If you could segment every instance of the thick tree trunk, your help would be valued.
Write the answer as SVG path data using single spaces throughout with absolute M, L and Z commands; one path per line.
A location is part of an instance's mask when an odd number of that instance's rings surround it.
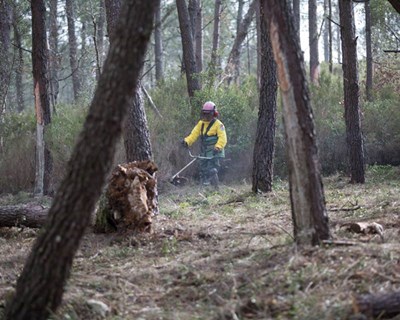
M 51 116 L 49 96 L 47 72 L 48 60 L 48 55 L 45 20 L 46 20 L 46 8 L 43 0 L 31 0 L 32 20 L 32 58 L 34 85 L 34 90 L 36 117 L 37 122 L 36 139 L 36 164 L 35 195 L 41 195 L 50 193 L 52 166 L 52 158 L 50 152 L 44 139 L 46 130 L 51 121 Z
M 366 43 L 366 96 L 368 101 L 372 100 L 373 77 L 373 70 L 372 51 L 371 28 L 371 16 L 370 1 L 366 1 L 365 4 L 365 21 Z
M 310 58 L 310 79 L 312 84 L 318 84 L 319 78 L 319 58 L 318 39 L 318 35 L 317 12 L 317 0 L 309 0 L 309 36 Z
M 264 2 L 260 2 L 260 25 L 261 55 L 260 95 L 259 102 L 259 111 L 256 138 L 253 156 L 252 189 L 253 192 L 268 192 L 272 191 L 274 146 L 275 138 L 276 116 L 277 81 L 276 76 L 276 64 L 274 60 L 269 34 L 264 11 L 269 9 L 263 8 Z
M 39 228 L 43 226 L 47 218 L 48 208 L 45 208 L 40 205 L 36 204 L 26 204 L 28 205 L 12 206 L 4 206 L 0 207 L 0 227 L 22 227 Z
M 340 19 L 342 42 L 343 64 L 344 102 L 347 145 L 349 156 L 351 179 L 351 183 L 365 183 L 365 166 L 363 138 L 361 128 L 361 119 L 359 101 L 359 90 L 358 75 L 356 37 L 355 32 L 353 6 L 351 0 L 339 0 Z
M 154 33 L 155 49 L 155 72 L 156 82 L 159 83 L 164 79 L 163 62 L 163 48 L 162 35 L 161 6 L 160 6 L 156 9 L 155 18 L 155 29 Z
M 240 62 L 240 57 L 241 49 L 243 42 L 247 35 L 249 27 L 253 19 L 257 5 L 257 0 L 252 0 L 252 1 L 248 10 L 238 29 L 236 37 L 227 61 L 227 64 L 225 68 L 225 72 L 227 76 L 227 80 L 229 84 L 232 80 L 236 81 L 238 78 L 238 70 L 239 70 L 238 66 Z
M 16 91 L 17 109 L 16 107 L 17 112 L 22 112 L 25 108 L 24 96 L 22 76 L 23 75 L 24 65 L 23 51 L 20 31 L 18 26 L 17 19 L 19 16 L 15 7 L 14 6 L 13 21 L 14 40 L 15 42 L 14 53 L 16 61 L 15 66 L 15 83 Z
M 322 240 L 329 239 L 330 235 L 322 182 L 312 113 L 309 100 L 309 95 L 305 73 L 303 57 L 291 19 L 287 2 L 279 0 L 263 0 L 266 10 L 265 14 L 268 24 L 270 38 L 277 67 L 278 77 L 282 93 L 284 122 L 288 153 L 289 173 L 290 193 L 295 239 L 298 244 L 313 245 L 319 244 Z
M 85 230 L 89 223 L 91 215 L 111 167 L 117 142 L 121 132 L 121 124 L 128 108 L 129 101 L 139 76 L 147 46 L 153 27 L 154 8 L 158 5 L 158 0 L 126 0 L 116 30 L 117 37 L 111 47 L 82 131 L 67 167 L 65 177 L 54 199 L 45 228 L 36 241 L 18 281 L 14 297 L 6 307 L 5 318 L 14 320 L 25 319 L 46 319 L 61 303 L 64 287 L 72 266 L 73 259 Z
M 191 30 L 191 26 L 188 9 L 185 0 L 176 0 L 177 8 L 178 10 L 179 24 L 181 35 L 184 67 L 185 69 L 187 81 L 188 94 L 190 98 L 194 98 L 194 92 L 201 89 L 200 81 L 197 76 L 197 69 L 194 51 L 193 40 Z M 196 111 L 192 107 L 192 115 L 194 116 Z
M 49 65 L 50 73 L 49 71 L 50 96 L 53 109 L 54 110 L 57 103 L 58 95 L 59 91 L 58 72 L 59 67 L 58 46 L 58 33 L 57 12 L 58 0 L 50 0 L 49 27 Z
M 189 4 L 188 9 L 191 25 L 192 35 L 194 48 L 193 49 L 195 54 L 196 66 L 198 73 L 202 72 L 203 64 L 203 35 L 202 26 L 203 22 L 202 19 L 202 15 L 201 0 L 189 0 Z
M 66 3 L 66 11 L 68 26 L 68 38 L 69 50 L 70 64 L 72 76 L 72 79 L 74 98 L 75 103 L 79 100 L 81 92 L 81 83 L 79 66 L 78 61 L 78 52 L 77 41 L 75 31 L 75 0 L 66 0 L 65 5 Z

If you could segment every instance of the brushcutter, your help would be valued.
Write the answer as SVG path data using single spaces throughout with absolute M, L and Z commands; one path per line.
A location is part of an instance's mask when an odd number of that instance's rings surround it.
M 197 155 L 193 155 L 189 149 L 188 148 L 189 156 L 193 159 L 186 165 L 180 170 L 170 178 L 169 182 L 175 185 L 181 184 L 179 182 L 180 179 L 179 174 L 181 173 L 194 163 L 197 159 L 204 159 L 209 160 L 215 158 L 213 157 L 208 157 Z

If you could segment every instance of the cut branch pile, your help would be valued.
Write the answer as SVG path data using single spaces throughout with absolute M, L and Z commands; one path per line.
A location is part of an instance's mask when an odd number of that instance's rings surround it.
M 154 162 L 147 160 L 145 161 L 136 161 L 117 166 L 112 173 L 106 193 L 106 204 L 97 213 L 95 230 L 102 232 L 113 230 L 120 232 L 132 231 L 143 232 L 151 232 L 152 217 L 158 213 L 157 188 L 157 182 L 155 176 L 155 172 L 157 171 L 157 167 Z

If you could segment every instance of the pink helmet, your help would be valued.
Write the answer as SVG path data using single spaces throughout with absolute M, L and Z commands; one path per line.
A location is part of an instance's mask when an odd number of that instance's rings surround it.
M 202 108 L 202 111 L 211 112 L 216 110 L 216 108 L 215 103 L 214 103 L 210 101 L 209 101 L 205 103 L 204 104 Z

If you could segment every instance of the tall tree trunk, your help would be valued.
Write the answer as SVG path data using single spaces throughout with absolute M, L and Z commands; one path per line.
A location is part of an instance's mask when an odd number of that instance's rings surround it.
M 79 66 L 78 61 L 78 53 L 77 40 L 75 32 L 75 0 L 65 0 L 66 6 L 66 12 L 68 24 L 68 36 L 69 50 L 70 64 L 72 76 L 72 79 L 74 98 L 75 103 L 79 100 L 81 92 L 81 83 Z
M 156 82 L 159 83 L 164 79 L 163 60 L 163 45 L 162 32 L 161 9 L 161 5 L 156 9 L 155 18 L 155 30 L 154 34 L 155 44 L 155 72 Z
M 317 0 L 309 0 L 309 36 L 310 58 L 310 79 L 312 84 L 318 84 L 319 78 L 319 60 L 318 39 L 318 35 L 317 12 Z
M 49 81 L 50 87 L 50 93 L 51 103 L 54 111 L 57 103 L 59 90 L 58 73 L 59 68 L 58 47 L 58 33 L 57 12 L 58 0 L 50 0 L 49 27 L 49 73 L 50 77 Z
M 332 5 L 331 0 L 328 0 L 328 11 L 329 21 L 327 21 L 328 25 L 329 43 L 329 70 L 331 74 L 333 71 L 333 43 L 332 24 Z
M 357 49 L 355 31 L 353 6 L 351 0 L 339 0 L 340 21 L 342 42 L 343 62 L 344 104 L 345 112 L 346 132 L 347 144 L 349 156 L 351 179 L 350 183 L 365 183 L 365 165 L 363 139 L 361 128 L 361 119 L 359 101 L 359 88 L 358 77 L 357 54 Z
M 373 76 L 373 70 L 372 51 L 371 28 L 371 16 L 370 1 L 366 1 L 365 4 L 365 21 L 366 43 L 366 96 L 368 101 L 372 101 Z
M 330 22 L 328 18 L 329 14 L 329 0 L 324 0 L 324 16 L 323 21 L 324 25 L 323 34 L 323 38 L 324 58 L 324 62 L 329 63 L 329 24 Z
M 241 49 L 242 44 L 248 33 L 248 30 L 254 16 L 257 5 L 257 0 L 252 0 L 252 1 L 244 19 L 242 20 L 240 25 L 230 53 L 228 58 L 227 63 L 225 70 L 227 76 L 227 80 L 229 84 L 233 80 L 236 81 L 238 74 L 237 75 L 240 57 Z
M 323 186 L 321 178 L 312 112 L 309 101 L 309 93 L 304 68 L 304 63 L 300 46 L 292 22 L 287 1 L 275 0 L 262 0 L 265 8 L 269 8 L 265 12 L 268 23 L 270 38 L 277 67 L 278 77 L 282 93 L 284 122 L 288 153 L 289 173 L 290 193 L 295 239 L 298 244 L 315 245 L 330 237 L 327 214 L 326 213 Z
M 276 116 L 277 79 L 276 78 L 276 64 L 274 60 L 271 44 L 269 37 L 268 27 L 265 16 L 265 11 L 269 8 L 263 8 L 264 2 L 260 2 L 260 38 L 261 42 L 260 47 L 261 64 L 260 85 L 259 111 L 256 138 L 253 156 L 252 191 L 256 193 L 257 191 L 268 192 L 272 191 L 274 146 L 275 138 Z
M 159 1 L 156 0 L 126 0 L 124 4 L 121 19 L 116 29 L 117 38 L 111 48 L 96 90 L 83 131 L 75 147 L 64 178 L 57 193 L 50 209 L 46 226 L 37 239 L 17 283 L 16 293 L 6 308 L 5 319 L 33 319 L 37 320 L 46 319 L 61 303 L 64 287 L 71 270 L 73 259 L 85 230 L 89 223 L 91 215 L 111 167 L 116 146 L 121 130 L 121 124 L 128 108 L 130 98 L 137 82 L 150 36 L 153 26 L 154 9 Z
M 202 25 L 202 17 L 201 0 L 189 0 L 188 11 L 189 15 L 192 34 L 194 48 L 193 49 L 195 54 L 196 66 L 198 73 L 202 72 L 203 46 L 202 42 L 203 38 Z
M 300 36 L 300 0 L 293 0 L 293 7 L 294 23 L 295 29 L 298 35 L 299 38 Z
M 96 31 L 96 44 L 95 42 L 96 48 L 97 63 L 96 74 L 96 78 L 97 82 L 100 76 L 103 64 L 104 58 L 104 36 L 105 14 L 105 7 L 104 0 L 100 0 L 99 3 L 99 14 L 97 19 L 96 28 L 95 33 Z
M 188 94 L 190 98 L 194 98 L 194 92 L 201 89 L 200 81 L 197 75 L 197 69 L 194 51 L 193 48 L 193 39 L 191 31 L 191 22 L 190 24 L 188 9 L 185 0 L 176 0 L 177 10 L 178 10 L 179 24 L 181 35 L 183 55 L 183 59 L 186 76 L 187 80 Z M 192 115 L 194 116 L 196 111 L 192 107 Z
M 39 196 L 50 193 L 52 166 L 52 159 L 51 154 L 44 139 L 47 128 L 51 121 L 51 116 L 48 83 L 48 53 L 46 33 L 46 9 L 44 0 L 31 0 L 32 22 L 32 57 L 35 105 L 37 125 L 36 138 L 36 163 L 35 194 Z
M 220 45 L 220 24 L 221 6 L 222 0 L 215 0 L 214 13 L 213 36 L 211 56 L 209 67 L 209 86 L 212 86 L 217 74 L 220 70 L 219 43 Z
M 127 114 L 127 116 L 123 124 L 123 137 L 127 162 L 135 161 L 150 160 L 152 159 L 152 155 L 150 137 L 146 116 L 140 83 L 138 82 L 131 93 L 129 108 Z M 121 1 L 119 0 L 106 0 L 106 10 L 107 22 L 110 44 L 112 44 L 118 36 L 115 31 L 118 19 L 120 15 Z
M 24 94 L 22 77 L 24 68 L 23 48 L 22 47 L 21 36 L 18 24 L 18 18 L 19 16 L 15 6 L 14 5 L 13 20 L 13 28 L 15 45 L 14 50 L 14 55 L 16 60 L 15 67 L 15 80 L 16 94 L 17 106 L 16 108 L 17 112 L 21 112 L 25 109 Z

